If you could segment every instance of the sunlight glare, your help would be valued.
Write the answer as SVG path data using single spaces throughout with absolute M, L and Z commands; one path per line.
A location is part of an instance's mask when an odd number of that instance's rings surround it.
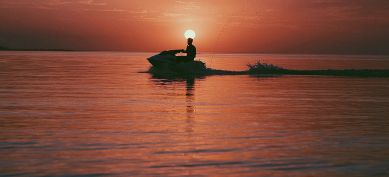
M 190 29 L 189 29 L 185 31 L 184 35 L 186 39 L 190 38 L 194 39 L 196 36 L 196 35 L 195 31 L 194 31 Z

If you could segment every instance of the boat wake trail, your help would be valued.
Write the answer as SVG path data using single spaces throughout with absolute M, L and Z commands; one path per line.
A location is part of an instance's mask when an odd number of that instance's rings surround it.
M 180 77 L 195 76 L 225 75 L 243 75 L 264 76 L 287 75 L 307 75 L 330 76 L 334 76 L 357 77 L 389 77 L 389 69 L 384 70 L 372 69 L 352 69 L 336 70 L 332 69 L 320 70 L 296 70 L 283 68 L 272 64 L 262 63 L 259 61 L 254 64 L 248 64 L 248 70 L 238 71 L 221 70 L 204 67 L 199 67 L 198 68 L 199 64 L 193 63 L 180 64 L 172 68 L 162 68 L 152 67 L 146 72 L 155 75 L 160 75 Z

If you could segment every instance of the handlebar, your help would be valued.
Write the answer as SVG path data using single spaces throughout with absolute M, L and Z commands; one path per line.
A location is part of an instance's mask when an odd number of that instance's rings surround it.
M 162 51 L 161 54 L 169 54 L 174 55 L 183 51 L 184 50 L 179 49 L 181 50 L 172 50 Z

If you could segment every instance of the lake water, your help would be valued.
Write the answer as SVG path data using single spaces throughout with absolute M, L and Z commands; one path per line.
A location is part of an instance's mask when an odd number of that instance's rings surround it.
M 372 78 L 317 76 L 285 76 L 271 77 L 249 76 L 210 76 L 192 79 L 176 79 L 156 77 L 146 73 L 150 65 L 145 59 L 153 53 L 66 52 L 0 52 L 0 176 L 323 176 L 389 176 L 389 78 Z M 211 68 L 230 70 L 244 70 L 247 64 L 259 60 L 291 69 L 339 69 L 350 68 L 389 69 L 389 56 L 285 55 L 223 54 L 200 54 L 200 58 Z

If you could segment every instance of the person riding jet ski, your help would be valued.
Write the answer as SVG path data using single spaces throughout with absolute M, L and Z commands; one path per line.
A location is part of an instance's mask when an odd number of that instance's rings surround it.
M 188 38 L 187 40 L 187 44 L 188 44 L 185 51 L 184 49 L 180 50 L 180 52 L 188 54 L 186 55 L 188 56 L 177 56 L 176 61 L 179 62 L 187 62 L 194 61 L 194 59 L 196 56 L 196 48 L 193 44 L 193 40 L 192 38 Z

